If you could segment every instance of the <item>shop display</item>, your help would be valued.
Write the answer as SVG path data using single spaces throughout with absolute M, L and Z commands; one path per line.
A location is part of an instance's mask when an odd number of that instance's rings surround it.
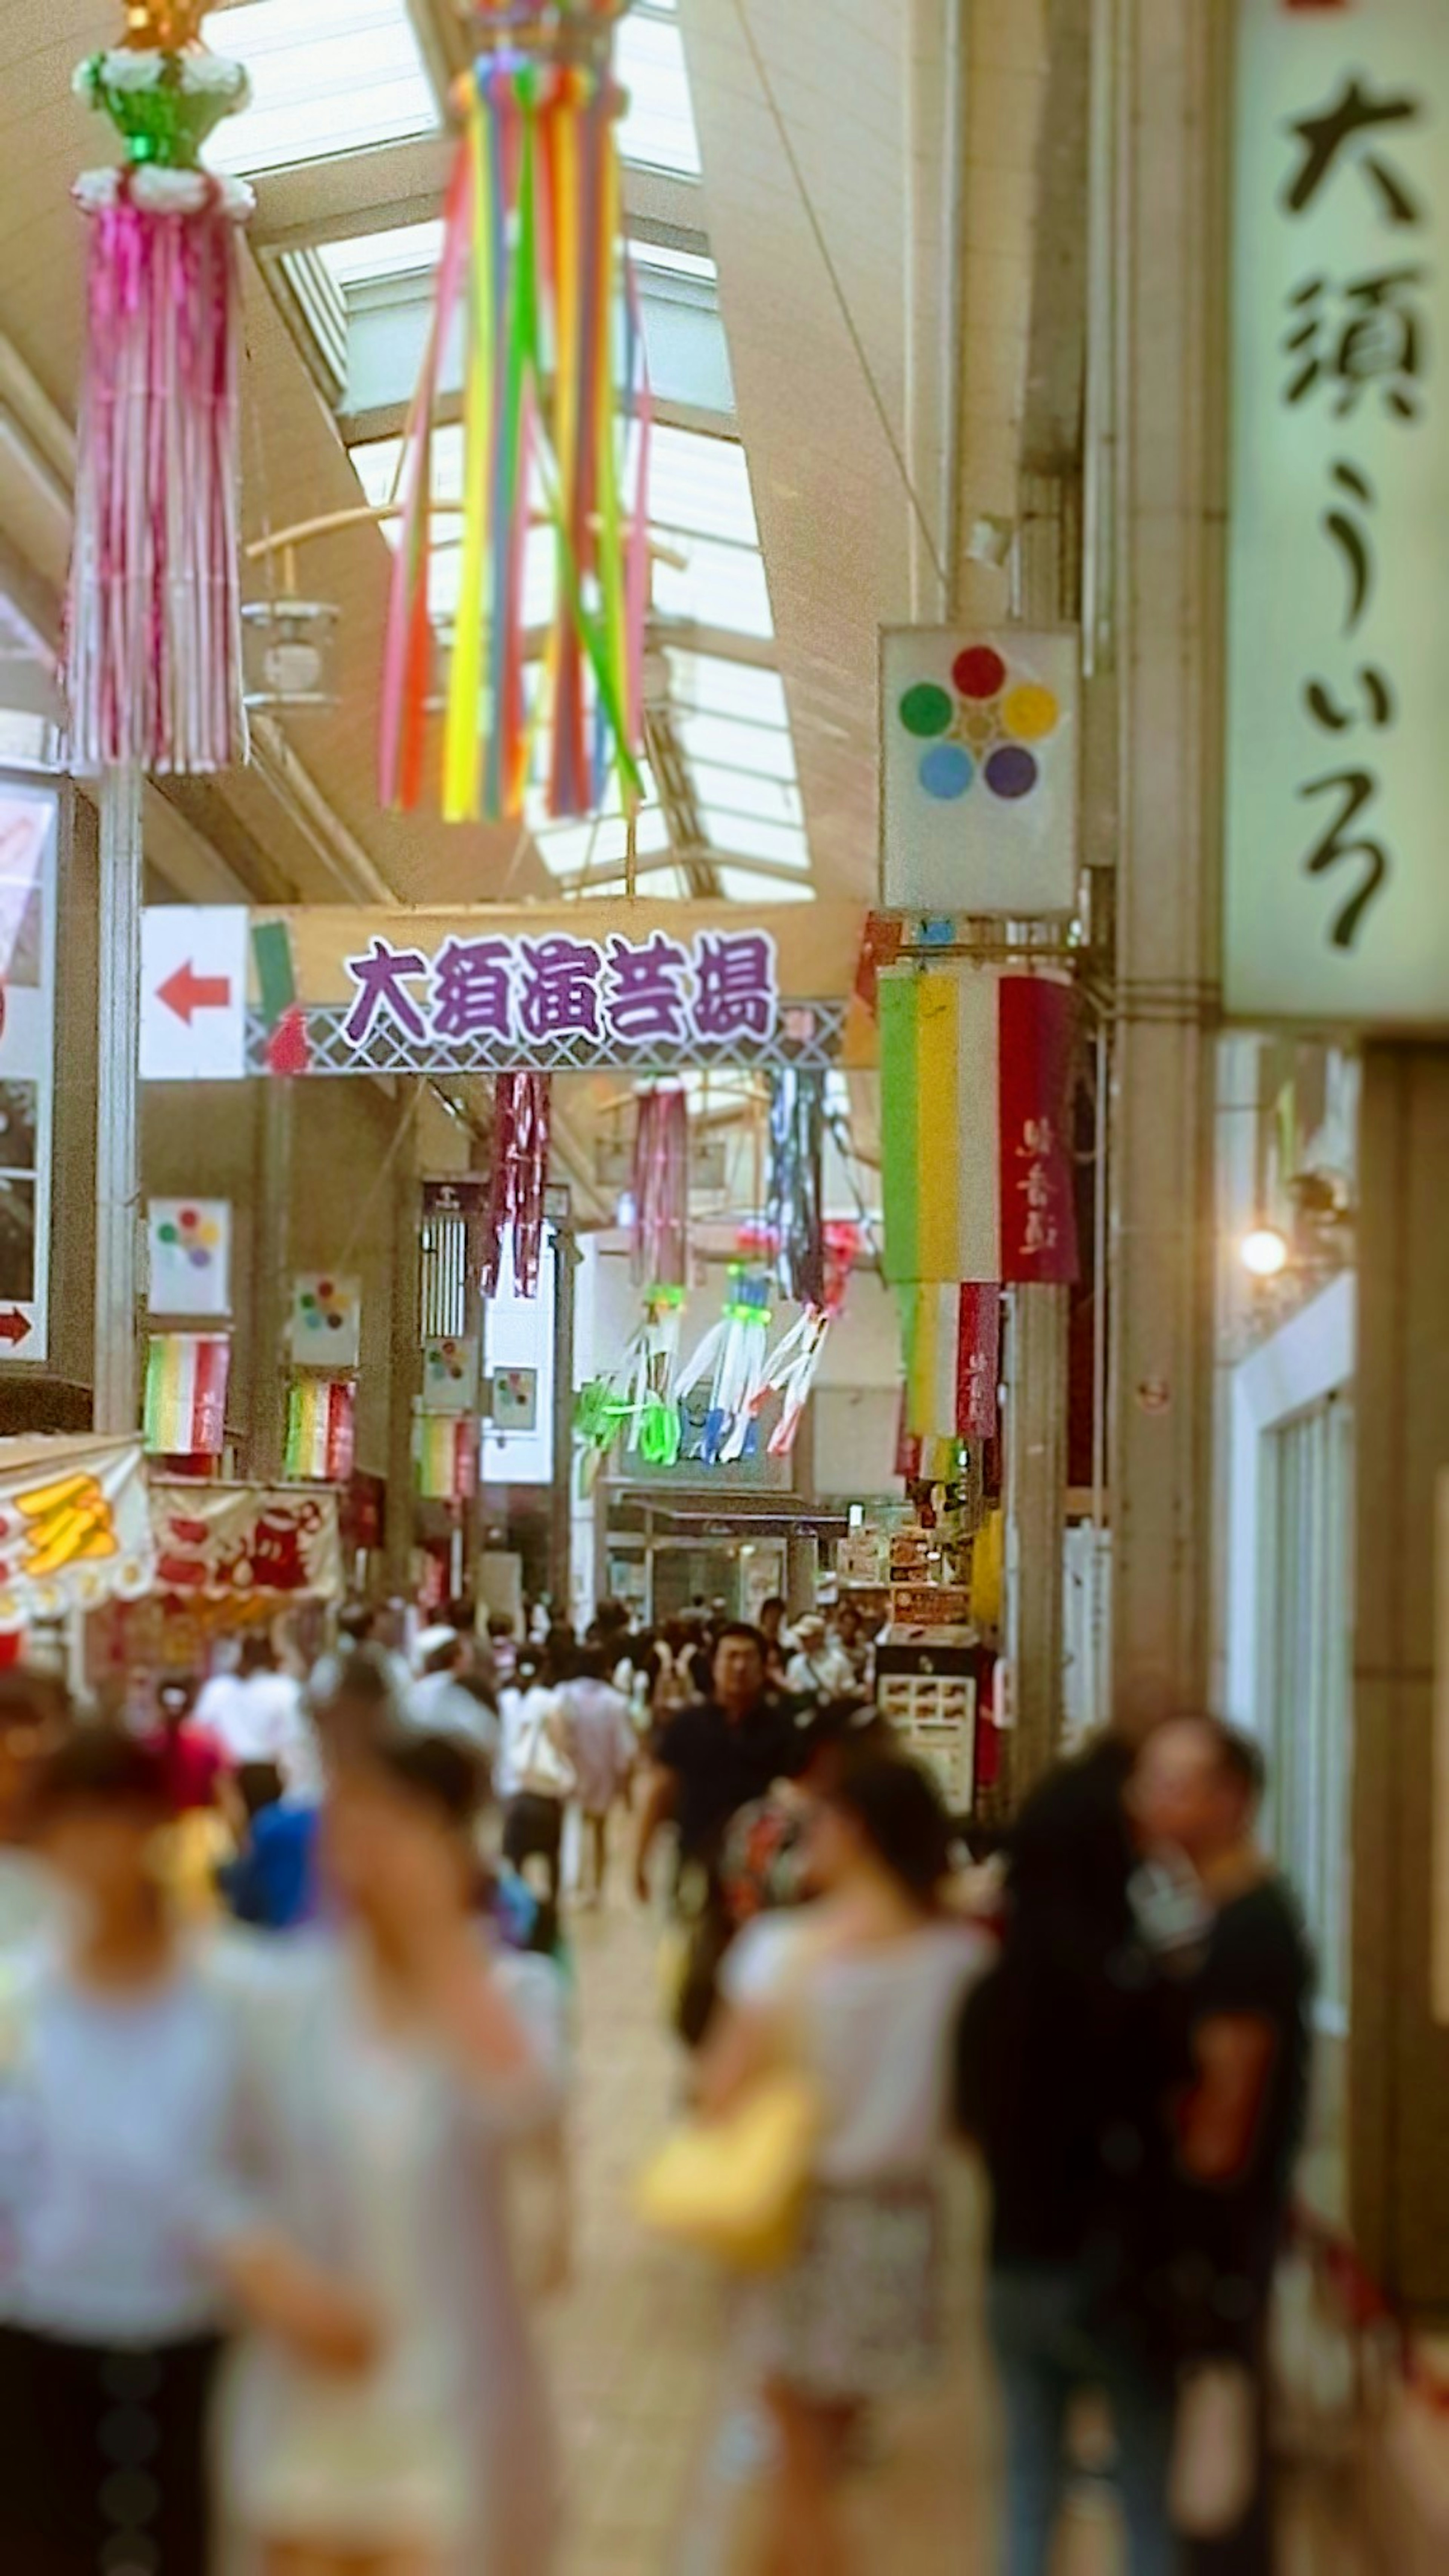
M 887 1644 L 877 1650 L 877 1702 L 882 1715 L 900 1732 L 909 1751 L 932 1772 L 950 1809 L 962 1815 L 971 1808 L 975 1781 L 977 1696 L 977 1650 L 970 1646 L 924 1648 Z
M 385 660 L 382 771 L 383 801 L 412 808 L 422 797 L 435 652 L 429 614 L 434 426 L 461 373 L 464 443 L 461 564 L 444 729 L 442 807 L 446 820 L 520 818 L 534 743 L 546 743 L 545 803 L 553 817 L 596 812 L 612 780 L 626 808 L 639 796 L 644 624 L 649 582 L 647 482 L 651 419 L 639 309 L 623 250 L 617 122 L 625 103 L 612 69 L 613 29 L 628 0 L 477 0 L 466 10 L 477 57 L 453 92 L 463 130 L 446 204 L 435 314 L 404 450 L 402 514 Z M 532 515 L 541 509 L 553 562 L 546 636 L 541 656 L 525 615 Z M 545 676 L 531 691 L 525 667 L 537 656 Z
M 246 71 L 199 44 L 200 0 L 136 0 L 123 41 L 86 59 L 76 74 L 76 92 L 110 119 L 124 144 L 124 162 L 83 176 L 74 194 L 88 221 L 87 341 L 80 398 L 65 656 L 73 754 L 81 767 L 127 764 L 173 775 L 216 771 L 243 757 L 238 438 L 242 229 L 255 209 L 251 188 L 204 168 L 201 147 L 217 124 L 248 103 Z

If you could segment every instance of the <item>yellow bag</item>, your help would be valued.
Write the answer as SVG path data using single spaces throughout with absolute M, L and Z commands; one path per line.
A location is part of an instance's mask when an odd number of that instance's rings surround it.
M 784 2267 L 795 2251 L 824 2118 L 818 2088 L 802 2073 L 782 2071 L 762 2079 L 741 2103 L 717 2121 L 690 2120 L 660 2148 L 639 2177 L 635 2198 L 637 2216 L 657 2233 L 694 2247 L 737 2271 L 766 2272 Z

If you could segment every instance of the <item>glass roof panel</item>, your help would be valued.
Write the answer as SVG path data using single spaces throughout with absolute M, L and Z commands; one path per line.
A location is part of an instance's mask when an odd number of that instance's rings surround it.
M 792 736 L 783 729 L 740 723 L 714 715 L 676 711 L 676 729 L 692 765 L 707 762 L 785 782 L 793 782 L 797 774 Z
M 744 815 L 776 823 L 803 825 L 803 811 L 798 787 L 793 783 L 756 775 L 737 768 L 727 768 L 691 761 L 691 776 L 699 799 L 708 808 L 732 815 Z
M 777 671 L 713 654 L 697 653 L 672 645 L 667 650 L 673 676 L 671 694 L 677 710 L 717 713 L 742 722 L 787 730 L 789 719 L 783 683 Z
M 341 291 L 366 283 L 414 275 L 430 275 L 436 270 L 441 254 L 444 226 L 440 219 L 362 234 L 319 244 L 318 255 Z
M 727 900 L 756 906 L 814 901 L 814 887 L 803 881 L 797 883 L 760 876 L 745 868 L 724 864 L 717 867 L 715 872 L 722 896 Z
M 752 816 L 744 816 L 705 804 L 703 811 L 711 847 L 734 857 L 763 859 L 787 867 L 809 868 L 808 842 L 803 827 L 771 823 Z
M 736 440 L 659 425 L 653 435 L 650 463 L 650 504 L 652 521 L 659 529 L 712 538 L 757 550 L 759 540 L 744 449 Z
M 654 604 L 661 616 L 759 639 L 772 638 L 774 629 L 763 560 L 757 552 L 692 536 L 686 540 L 687 563 L 681 568 L 660 560 L 654 567 Z
M 242 0 L 242 5 L 212 15 L 203 24 L 204 39 L 221 54 L 243 61 L 251 74 L 254 100 L 244 115 L 225 121 L 208 146 L 208 157 L 216 168 L 253 174 L 429 133 L 439 125 L 439 110 L 406 0 L 305 0 Z
M 621 151 L 627 161 L 687 178 L 700 178 L 702 166 L 681 34 L 670 13 L 641 4 L 624 17 L 617 32 L 616 61 L 630 101 L 620 132 Z

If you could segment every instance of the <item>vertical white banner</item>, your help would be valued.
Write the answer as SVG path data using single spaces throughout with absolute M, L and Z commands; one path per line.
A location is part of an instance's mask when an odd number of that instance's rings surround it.
M 1325 1025 L 1430 1026 L 1449 1018 L 1449 286 L 1449 9 L 1443 0 L 1346 0 L 1317 8 L 1280 0 L 1239 0 L 1232 354 L 1233 387 L 1226 850 L 1225 990 L 1229 1011 L 1247 1020 L 1291 1019 Z

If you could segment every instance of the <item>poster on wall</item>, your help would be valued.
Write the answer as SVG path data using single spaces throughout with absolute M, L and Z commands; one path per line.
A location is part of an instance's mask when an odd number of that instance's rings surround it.
M 54 939 L 59 801 L 53 786 L 0 780 L 0 1364 L 42 1362 L 48 1357 L 54 1044 Z
M 1394 5 L 1284 8 L 1281 0 L 1240 0 L 1236 95 L 1224 988 L 1228 1010 L 1248 1022 L 1291 1020 L 1332 1027 L 1441 1025 L 1449 1013 L 1449 941 L 1444 932 L 1444 821 L 1449 783 L 1449 625 L 1443 610 L 1449 567 L 1449 13 L 1440 0 L 1394 0 Z
M 231 1313 L 231 1207 L 225 1200 L 191 1199 L 152 1199 L 148 1204 L 148 1312 L 157 1317 L 202 1320 L 225 1320 Z
M 885 908 L 939 914 L 1019 917 L 1070 913 L 1076 908 L 1079 855 L 1080 638 L 1074 628 L 1031 629 L 1014 625 L 997 629 L 885 629 L 881 641 L 882 902 Z
M 356 1369 L 360 1362 L 361 1292 L 359 1279 L 330 1272 L 307 1272 L 294 1278 L 288 1332 L 289 1355 L 298 1366 L 340 1373 Z
M 539 1371 L 532 1367 L 506 1367 L 495 1370 L 491 1382 L 491 1419 L 495 1434 L 530 1433 L 537 1429 L 539 1408 Z
M 477 1411 L 479 1396 L 480 1350 L 476 1337 L 432 1339 L 423 1345 L 421 1409 L 427 1415 L 465 1416 Z

